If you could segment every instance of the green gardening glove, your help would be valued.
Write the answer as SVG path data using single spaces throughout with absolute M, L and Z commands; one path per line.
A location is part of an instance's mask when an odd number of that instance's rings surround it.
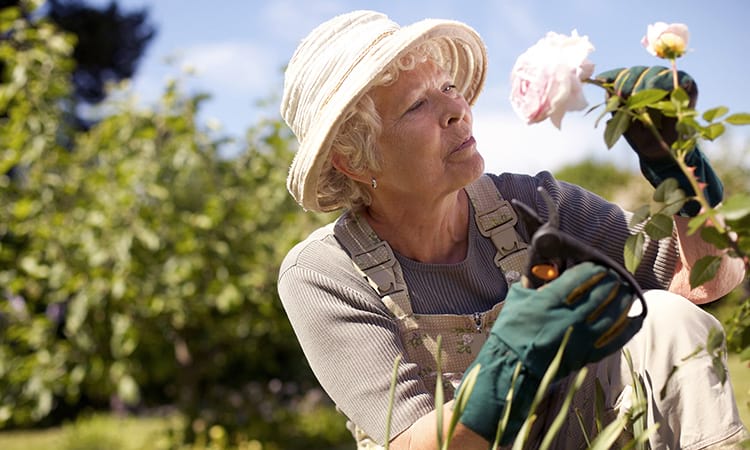
M 515 386 L 509 422 L 500 444 L 512 442 L 524 421 L 543 376 L 558 350 L 568 327 L 574 327 L 555 379 L 560 379 L 592 362 L 596 362 L 618 350 L 640 329 L 644 315 L 631 319 L 627 315 L 634 298 L 634 291 L 613 272 L 602 266 L 589 262 L 584 262 L 566 270 L 555 280 L 536 290 L 523 287 L 521 283 L 514 283 L 508 292 L 503 309 L 491 330 L 490 335 L 467 372 L 476 365 L 481 366 L 472 392 L 460 419 L 463 424 L 489 441 L 494 442 L 497 427 L 502 415 L 516 365 L 520 361 L 522 368 Z
M 664 150 L 648 128 L 639 121 L 633 121 L 623 136 L 639 156 L 641 170 L 647 180 L 656 188 L 667 178 L 675 178 L 681 189 L 689 196 L 696 195 L 689 181 L 669 153 Z M 672 91 L 674 86 L 673 75 L 669 68 L 658 66 L 635 66 L 630 68 L 622 68 L 603 72 L 595 77 L 600 81 L 612 83 L 616 94 L 624 98 L 645 89 L 659 89 Z M 711 206 L 715 206 L 723 200 L 723 185 L 705 156 L 697 146 L 686 157 L 686 163 L 695 169 L 695 175 L 701 182 L 705 183 L 704 194 Z M 658 111 L 650 109 L 649 114 L 667 143 L 671 145 L 677 140 L 676 119 L 664 116 Z M 697 100 L 698 90 L 695 81 L 686 72 L 678 71 L 678 82 L 690 97 L 690 108 L 694 107 Z M 697 202 L 692 201 L 685 204 L 680 214 L 686 216 L 694 216 L 698 214 L 700 206 Z

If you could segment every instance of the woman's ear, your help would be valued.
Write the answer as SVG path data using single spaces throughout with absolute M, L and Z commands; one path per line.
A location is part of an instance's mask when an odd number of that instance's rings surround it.
M 338 153 L 333 153 L 331 158 L 331 162 L 334 168 L 345 175 L 349 178 L 355 181 L 369 185 L 371 177 L 367 174 L 355 172 L 351 169 L 349 163 L 348 158 Z

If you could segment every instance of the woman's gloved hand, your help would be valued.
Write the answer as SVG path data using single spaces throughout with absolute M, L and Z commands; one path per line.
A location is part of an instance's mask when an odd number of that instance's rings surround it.
M 656 188 L 667 178 L 675 178 L 683 191 L 690 196 L 695 195 L 693 188 L 674 160 L 645 125 L 638 121 L 633 121 L 624 134 L 625 139 L 639 156 L 641 170 L 647 180 Z M 612 83 L 616 94 L 624 98 L 646 89 L 659 89 L 670 91 L 674 89 L 673 75 L 669 68 L 660 66 L 636 66 L 628 68 L 620 68 L 604 72 L 596 76 L 597 80 L 607 83 Z M 723 200 L 723 185 L 703 153 L 696 146 L 686 157 L 686 163 L 695 169 L 695 175 L 701 182 L 706 183 L 704 194 L 711 205 L 715 206 Z M 676 119 L 664 116 L 657 110 L 648 110 L 651 118 L 667 144 L 671 146 L 677 140 Z M 690 98 L 689 107 L 694 108 L 697 100 L 698 88 L 693 78 L 685 72 L 678 71 L 678 83 L 686 92 Z M 679 214 L 687 216 L 694 216 L 698 214 L 700 205 L 693 201 L 685 204 Z
M 469 370 L 477 364 L 481 365 L 474 387 L 460 420 L 463 424 L 492 442 L 505 405 L 505 399 L 510 388 L 516 364 L 520 361 L 522 369 L 516 382 L 509 423 L 503 436 L 502 445 L 514 439 L 525 419 L 542 378 L 558 350 L 568 327 L 574 327 L 555 379 L 560 379 L 592 362 L 596 362 L 618 350 L 641 328 L 643 317 L 631 318 L 627 316 L 634 299 L 634 291 L 613 272 L 602 266 L 585 261 L 565 271 L 555 280 L 536 290 L 522 287 L 520 282 L 512 285 L 506 298 L 504 307 L 492 328 L 490 335 Z

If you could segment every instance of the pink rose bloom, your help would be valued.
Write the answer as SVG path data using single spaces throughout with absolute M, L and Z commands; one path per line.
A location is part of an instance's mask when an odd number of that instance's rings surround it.
M 662 58 L 671 59 L 678 58 L 686 52 L 689 35 L 688 28 L 685 24 L 677 23 L 668 24 L 664 22 L 657 22 L 647 26 L 647 34 L 643 37 L 641 42 L 648 52 L 655 56 Z
M 587 102 L 583 94 L 582 81 L 589 78 L 593 74 L 594 66 L 586 57 L 595 49 L 586 36 L 580 36 L 574 29 L 571 36 L 550 32 L 517 58 L 511 74 L 512 91 L 510 97 L 511 103 L 517 115 L 529 124 L 541 122 L 548 117 L 559 130 L 564 114 L 568 111 L 581 110 L 587 106 Z

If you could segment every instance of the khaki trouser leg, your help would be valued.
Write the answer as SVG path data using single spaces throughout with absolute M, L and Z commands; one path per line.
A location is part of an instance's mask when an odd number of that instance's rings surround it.
M 660 427 L 650 441 L 652 449 L 680 449 L 693 450 L 709 448 L 720 448 L 742 439 L 747 433 L 740 419 L 730 379 L 722 384 L 713 367 L 711 356 L 704 351 L 684 361 L 699 345 L 705 347 L 711 328 L 722 329 L 720 323 L 712 316 L 682 297 L 665 291 L 649 291 L 646 295 L 649 312 L 642 329 L 625 347 L 631 354 L 635 372 L 642 375 L 648 401 L 648 425 L 658 422 Z M 608 395 L 607 402 L 621 412 L 631 404 L 632 378 L 625 358 L 618 354 L 596 365 L 596 371 Z M 669 375 L 675 364 L 679 368 L 670 379 Z M 660 393 L 666 384 L 663 397 Z

